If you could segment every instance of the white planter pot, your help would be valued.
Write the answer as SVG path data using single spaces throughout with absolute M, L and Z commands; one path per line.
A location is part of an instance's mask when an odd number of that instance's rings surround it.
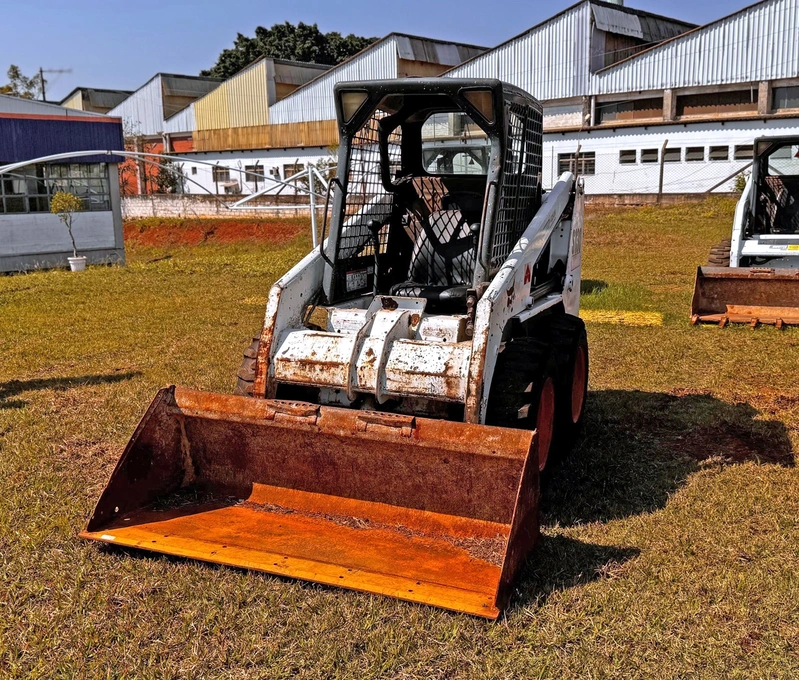
M 85 256 L 80 256 L 76 257 L 68 257 L 70 268 L 72 272 L 80 272 L 85 270 L 87 260 Z

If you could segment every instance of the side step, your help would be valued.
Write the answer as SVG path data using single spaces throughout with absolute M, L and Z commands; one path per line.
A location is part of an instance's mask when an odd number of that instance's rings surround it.
M 514 578 L 538 536 L 538 479 L 533 432 L 315 405 L 212 394 L 172 387 L 160 390 L 128 444 L 81 538 L 251 569 L 410 600 L 494 619 L 508 602 Z
M 787 325 L 799 325 L 799 269 L 734 268 L 724 267 L 698 267 L 691 309 L 691 323 L 715 323 L 723 327 L 729 323 L 770 324 L 781 328 Z

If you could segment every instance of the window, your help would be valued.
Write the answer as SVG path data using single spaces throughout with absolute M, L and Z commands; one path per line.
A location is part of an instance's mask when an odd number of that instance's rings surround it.
M 258 184 L 264 182 L 264 170 L 263 166 L 259 164 L 249 165 L 245 166 L 245 181 L 254 184 L 256 191 L 258 188 Z
M 685 158 L 686 162 L 700 162 L 705 160 L 704 147 L 687 147 L 686 149 Z
M 584 152 L 579 154 L 579 158 L 575 159 L 575 154 L 558 154 L 558 174 L 565 172 L 571 172 L 580 175 L 595 175 L 595 152 Z
M 753 160 L 753 153 L 754 145 L 737 145 L 734 149 L 734 160 Z
M 725 91 L 700 94 L 677 96 L 676 112 L 678 117 L 687 116 L 715 116 L 745 113 L 756 113 L 758 106 L 758 96 L 757 87 L 743 90 Z
M 197 168 L 196 166 L 192 166 L 191 169 L 191 175 L 196 175 L 197 173 Z
M 669 147 L 667 146 L 663 154 L 663 159 L 664 163 L 680 162 L 682 159 L 682 148 L 678 147 Z
M 422 127 L 422 163 L 426 172 L 435 175 L 487 175 L 490 150 L 490 143 L 485 133 L 466 113 L 460 112 L 431 114 L 425 121 Z M 519 155 L 511 144 L 507 153 Z
M 789 86 L 787 87 L 774 87 L 772 90 L 772 110 L 777 111 L 784 109 L 794 109 L 799 108 L 799 86 Z
M 643 149 L 641 152 L 641 163 L 657 163 L 659 159 L 659 150 L 655 148 L 656 149 Z
M 662 98 L 651 98 L 617 102 L 609 102 L 597 103 L 595 115 L 598 124 L 639 120 L 649 120 L 662 118 L 663 112 L 663 102 Z
M 212 170 L 213 170 L 213 182 L 226 182 L 230 180 L 230 175 L 228 167 L 214 166 Z
M 0 213 L 19 213 L 48 212 L 50 208 L 50 198 L 58 191 L 70 192 L 80 198 L 86 211 L 102 211 L 111 210 L 108 172 L 106 163 L 83 164 L 38 164 L 26 166 L 0 178 Z
M 761 163 L 761 167 L 765 174 L 769 176 L 790 176 L 792 181 L 787 190 L 787 195 L 782 194 L 786 189 L 784 184 L 783 186 L 780 198 L 788 201 L 788 205 L 784 208 L 788 211 L 795 208 L 795 204 L 790 201 L 793 199 L 792 193 L 795 189 L 794 182 L 795 178 L 799 178 L 799 144 L 792 144 L 789 142 L 781 145 L 769 153 L 767 163 Z
M 619 164 L 635 164 L 637 161 L 637 150 L 621 150 L 619 153 Z
M 283 176 L 285 180 L 292 176 L 304 170 L 304 165 L 296 163 L 294 164 L 283 164 Z
M 709 150 L 709 161 L 725 161 L 729 160 L 729 147 L 725 146 L 711 146 Z

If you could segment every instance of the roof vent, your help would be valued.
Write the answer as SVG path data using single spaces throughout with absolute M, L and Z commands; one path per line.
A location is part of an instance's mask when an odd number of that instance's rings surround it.
M 605 0 L 608 4 L 612 4 L 622 6 L 624 6 L 624 0 Z

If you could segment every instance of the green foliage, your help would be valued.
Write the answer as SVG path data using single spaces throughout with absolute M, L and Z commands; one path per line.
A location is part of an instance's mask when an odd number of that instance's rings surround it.
M 58 215 L 59 219 L 66 225 L 73 247 L 73 257 L 77 257 L 77 250 L 72 228 L 74 217 L 74 213 L 83 210 L 83 204 L 80 198 L 73 194 L 68 192 L 59 191 L 51 198 L 50 205 L 50 209 L 51 213 Z
M 168 159 L 159 159 L 159 165 L 154 180 L 156 193 L 178 193 L 182 191 L 184 183 L 183 165 L 172 160 Z
M 200 75 L 227 78 L 233 75 L 260 57 L 267 57 L 321 64 L 336 65 L 373 43 L 378 38 L 365 38 L 351 34 L 344 36 L 337 32 L 322 33 L 316 24 L 310 25 L 300 22 L 296 25 L 286 22 L 282 24 L 274 24 L 270 29 L 259 25 L 256 29 L 254 38 L 238 33 L 232 48 L 223 50 L 214 66 L 207 70 L 202 71 Z
M 742 172 L 735 177 L 733 187 L 735 192 L 742 193 L 744 190 L 747 182 L 751 173 L 747 172 Z
M 0 94 L 15 96 L 27 99 L 35 99 L 41 94 L 42 88 L 42 80 L 39 74 L 29 77 L 25 76 L 17 65 L 12 64 L 7 71 L 8 84 L 0 86 Z

